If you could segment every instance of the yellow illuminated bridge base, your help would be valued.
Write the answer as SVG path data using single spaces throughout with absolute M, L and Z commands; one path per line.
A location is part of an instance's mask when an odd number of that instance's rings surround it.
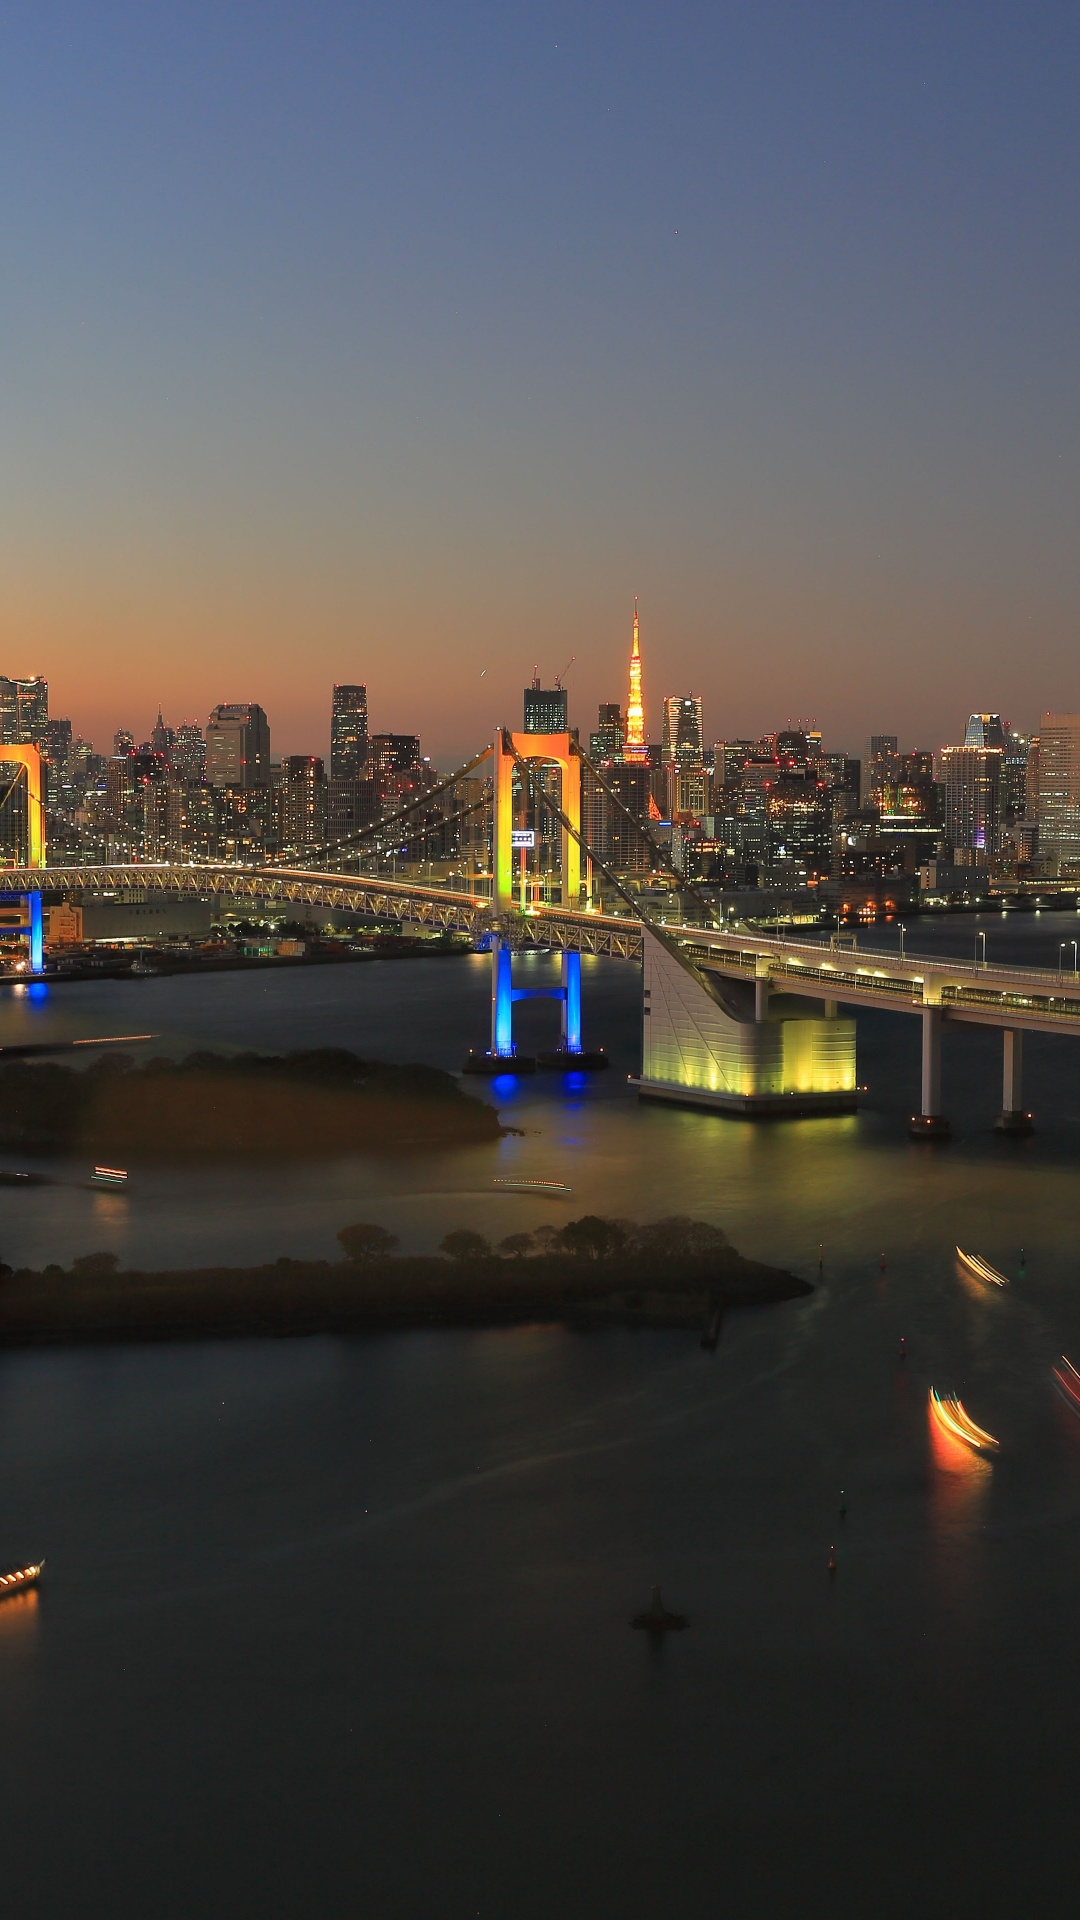
M 855 1022 L 850 1019 L 807 1017 L 768 1019 L 741 1018 L 711 995 L 698 972 L 684 965 L 648 931 L 644 935 L 643 1066 L 637 1091 L 647 1097 L 703 1106 L 748 1117 L 851 1112 L 857 1107 Z

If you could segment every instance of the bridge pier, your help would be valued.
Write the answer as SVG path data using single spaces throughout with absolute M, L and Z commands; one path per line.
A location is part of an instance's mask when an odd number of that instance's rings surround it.
M 910 1131 L 913 1137 L 922 1139 L 943 1140 L 950 1138 L 951 1129 L 948 1120 L 941 1112 L 941 1037 L 943 1014 L 940 1005 L 924 1006 L 922 1016 L 921 1111 L 910 1119 Z
M 1033 1130 L 1032 1115 L 1023 1109 L 1022 1086 L 1022 1060 L 1023 1030 L 1006 1028 L 1003 1033 L 1003 1105 L 994 1123 L 994 1131 L 1015 1136 L 1030 1134 Z

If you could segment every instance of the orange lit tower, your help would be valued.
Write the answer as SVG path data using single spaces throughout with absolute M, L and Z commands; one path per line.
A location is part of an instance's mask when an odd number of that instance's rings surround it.
M 644 720 L 641 685 L 642 672 L 639 639 L 639 622 L 637 600 L 635 596 L 633 624 L 633 639 L 630 667 L 629 698 L 626 719 L 626 732 L 622 755 L 623 761 L 643 763 L 647 760 L 647 748 L 644 735 Z

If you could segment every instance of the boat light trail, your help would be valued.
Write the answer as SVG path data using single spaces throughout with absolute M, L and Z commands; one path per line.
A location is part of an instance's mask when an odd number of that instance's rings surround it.
M 932 1415 L 942 1429 L 979 1453 L 998 1451 L 999 1443 L 995 1437 L 979 1427 L 967 1413 L 959 1399 L 954 1395 L 940 1395 L 936 1388 L 930 1387 L 929 1404 Z
M 1009 1284 L 1007 1277 L 1000 1273 L 977 1255 L 965 1253 L 960 1247 L 956 1246 L 956 1253 L 963 1266 L 977 1278 L 987 1283 L 1003 1288 Z

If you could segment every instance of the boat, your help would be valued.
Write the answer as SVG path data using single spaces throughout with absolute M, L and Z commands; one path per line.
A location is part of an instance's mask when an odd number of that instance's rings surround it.
M 36 1187 L 54 1184 L 50 1176 L 41 1173 L 26 1171 L 0 1169 L 0 1187 Z
M 559 1197 L 568 1195 L 573 1191 L 570 1186 L 562 1182 L 540 1179 L 504 1177 L 496 1177 L 492 1184 L 503 1191 Z
M 979 1427 L 967 1413 L 957 1396 L 940 1394 L 936 1388 L 930 1387 L 929 1402 L 931 1413 L 939 1427 L 951 1437 L 959 1440 L 976 1452 L 983 1454 L 998 1451 L 999 1443 L 995 1437 Z
M 1000 1273 L 979 1256 L 967 1253 L 957 1245 L 955 1251 L 963 1267 L 984 1283 L 1004 1287 L 1009 1284 L 1007 1276 Z
M 89 1182 L 93 1186 L 113 1189 L 126 1187 L 128 1175 L 126 1170 L 96 1166 Z
M 0 1575 L 0 1601 L 31 1586 L 35 1585 L 44 1569 L 45 1561 L 40 1562 Z
M 1060 1366 L 1053 1367 L 1053 1375 L 1064 1398 L 1073 1411 L 1080 1415 L 1080 1373 L 1063 1354 Z

